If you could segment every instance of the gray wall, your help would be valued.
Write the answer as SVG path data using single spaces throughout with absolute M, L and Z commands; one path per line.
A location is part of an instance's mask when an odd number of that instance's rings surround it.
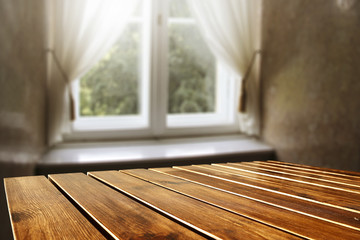
M 360 171 L 360 1 L 356 1 L 355 5 L 347 11 L 339 8 L 336 0 L 264 0 L 263 15 L 263 45 L 264 53 L 262 65 L 263 117 L 263 128 L 262 137 L 266 142 L 275 147 L 279 160 L 335 168 Z
M 44 149 L 45 143 L 44 130 L 45 104 L 44 91 L 46 74 L 45 69 L 44 40 L 44 24 L 43 20 L 44 10 L 43 0 L 34 0 L 30 1 L 22 0 L 0 0 L 0 92 L 0 226 L 0 239 L 11 239 L 11 231 L 5 198 L 2 179 L 5 177 L 26 175 L 33 174 L 33 163 L 38 160 Z

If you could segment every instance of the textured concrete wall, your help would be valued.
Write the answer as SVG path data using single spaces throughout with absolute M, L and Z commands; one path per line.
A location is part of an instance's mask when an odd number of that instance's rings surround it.
M 0 239 L 11 239 L 11 232 L 8 217 L 2 179 L 6 177 L 32 174 L 34 169 L 33 163 L 38 160 L 44 150 L 45 134 L 45 126 L 44 122 L 45 112 L 44 90 L 46 73 L 45 68 L 44 41 L 44 23 L 43 19 L 44 15 L 44 0 L 0 0 L 0 21 L 1 25 L 0 30 L 0 226 Z
M 338 2 L 345 2 L 336 0 L 264 0 L 263 15 L 263 45 L 264 53 L 262 65 L 263 99 L 263 129 L 262 136 L 265 141 L 276 148 L 279 160 L 343 169 L 347 169 L 360 171 L 360 7 L 360 1 L 347 1 L 354 3 L 347 11 L 339 7 Z

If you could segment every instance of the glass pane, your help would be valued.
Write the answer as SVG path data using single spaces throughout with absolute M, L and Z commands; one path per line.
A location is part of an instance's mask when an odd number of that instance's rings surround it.
M 144 4 L 143 0 L 141 0 L 137 5 L 132 16 L 135 17 L 141 17 L 143 8 L 143 4 Z
M 141 34 L 140 29 L 140 24 L 134 23 L 130 23 L 125 30 L 117 42 L 113 47 L 85 76 L 80 79 L 80 116 L 101 116 L 120 115 L 139 114 L 139 103 L 138 88 L 140 76 L 139 70 L 140 68 L 140 40 Z
M 169 24 L 169 90 L 168 113 L 197 113 L 214 112 L 216 99 L 215 92 L 215 60 L 213 56 L 203 40 L 198 29 L 195 24 L 174 24 Z
M 191 17 L 191 15 L 188 7 L 186 3 L 186 0 L 170 0 L 169 3 L 169 17 L 184 18 Z

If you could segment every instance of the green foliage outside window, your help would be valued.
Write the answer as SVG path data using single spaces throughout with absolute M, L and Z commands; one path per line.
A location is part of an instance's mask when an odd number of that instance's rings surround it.
M 117 43 L 98 64 L 91 69 L 80 81 L 80 116 L 100 116 L 123 115 L 139 114 L 139 81 L 140 71 L 140 29 L 138 24 L 130 24 Z M 213 112 L 215 107 L 215 60 L 204 43 L 197 29 L 193 25 L 169 24 L 169 84 L 168 113 L 188 113 Z
M 140 38 L 139 31 L 139 25 L 135 24 L 130 24 L 114 47 L 107 53 L 105 57 L 94 66 L 80 81 L 80 116 L 97 116 L 126 115 L 137 114 L 139 111 L 138 88 L 139 70 L 139 42 Z
M 168 113 L 188 113 L 213 112 L 215 105 L 215 60 L 202 39 L 200 34 L 194 25 L 184 25 L 172 24 L 169 29 L 169 90 Z

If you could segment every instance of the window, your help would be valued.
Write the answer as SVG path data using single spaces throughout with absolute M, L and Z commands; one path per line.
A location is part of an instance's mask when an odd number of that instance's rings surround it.
M 77 113 L 77 118 L 73 125 L 75 135 L 94 137 L 165 136 L 213 133 L 236 132 L 235 113 L 235 83 L 225 68 L 218 63 L 207 46 L 184 0 L 143 0 L 129 21 L 126 28 L 110 51 L 89 71 L 75 83 L 74 91 Z

